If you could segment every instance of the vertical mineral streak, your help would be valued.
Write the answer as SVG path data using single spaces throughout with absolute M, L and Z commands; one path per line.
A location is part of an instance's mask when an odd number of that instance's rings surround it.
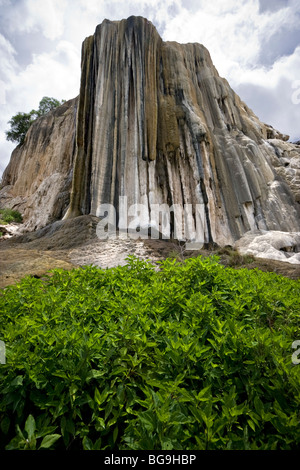
M 91 176 L 90 172 L 92 153 L 92 127 L 87 125 L 91 117 L 90 113 L 94 102 L 94 89 L 93 82 L 94 58 L 91 52 L 93 49 L 94 37 L 90 36 L 84 42 L 82 46 L 81 82 L 77 115 L 76 132 L 76 143 L 75 168 L 72 183 L 72 197 L 71 202 L 73 210 L 71 215 L 76 216 L 89 211 L 89 181 Z
M 158 50 L 161 40 L 150 22 L 138 18 L 132 17 L 120 22 L 105 21 L 97 28 L 94 36 L 86 39 L 83 46 L 82 73 L 77 132 L 77 152 L 74 171 L 71 206 L 69 212 L 72 216 L 87 212 L 96 213 L 98 206 L 102 203 L 117 204 L 118 196 L 127 195 L 131 204 L 140 202 L 140 196 L 147 195 L 147 162 L 156 159 L 158 96 L 156 75 Z

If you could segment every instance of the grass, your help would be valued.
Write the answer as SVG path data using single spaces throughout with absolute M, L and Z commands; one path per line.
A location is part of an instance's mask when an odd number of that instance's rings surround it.
M 228 247 L 224 247 L 217 250 L 216 254 L 219 255 L 227 255 L 228 257 L 228 265 L 231 266 L 242 266 L 253 263 L 255 261 L 255 257 L 251 255 L 247 254 L 244 255 L 233 249 Z
M 254 262 L 255 262 L 255 257 L 249 254 L 242 254 L 229 245 L 225 247 L 220 247 L 215 250 L 214 253 L 217 256 L 226 256 L 226 265 L 229 266 L 236 267 L 245 266 Z M 174 249 L 169 252 L 168 257 L 175 260 L 179 262 L 189 257 L 190 252 L 185 249 L 185 244 L 178 243 L 176 246 L 174 243 Z

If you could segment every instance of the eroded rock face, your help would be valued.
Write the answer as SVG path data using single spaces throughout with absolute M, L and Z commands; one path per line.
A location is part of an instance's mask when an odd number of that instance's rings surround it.
M 125 20 L 114 22 L 106 20 L 96 28 L 95 34 L 84 41 L 82 49 L 82 74 L 78 108 L 76 99 L 65 105 L 61 115 L 46 116 L 43 122 L 39 120 L 29 133 L 23 146 L 16 149 L 4 177 L 5 186 L 0 193 L 0 205 L 23 207 L 25 224 L 31 228 L 40 227 L 63 216 L 67 219 L 87 214 L 97 215 L 101 204 L 110 203 L 116 208 L 118 221 L 122 216 L 119 205 L 120 197 L 126 196 L 128 206 L 143 204 L 143 213 L 136 205 L 137 225 L 152 226 L 151 208 L 156 204 L 191 208 L 191 220 L 201 234 L 203 242 L 214 242 L 220 245 L 231 245 L 246 232 L 255 230 L 300 232 L 298 170 L 299 147 L 287 142 L 288 137 L 261 122 L 233 91 L 226 80 L 220 77 L 206 48 L 199 44 L 180 44 L 173 42 L 163 42 L 153 25 L 144 18 L 132 17 Z M 194 209 L 200 207 L 200 226 Z M 72 185 L 69 208 L 65 215 L 72 180 Z M 76 113 L 76 137 L 74 142 L 74 117 Z M 171 220 L 173 234 L 176 221 Z M 285 159 L 289 160 L 289 169 Z
M 142 222 L 151 222 L 151 204 L 203 205 L 202 231 L 204 242 L 213 241 L 219 244 L 231 244 L 249 230 L 300 230 L 298 207 L 284 175 L 277 174 L 272 163 L 277 153 L 275 140 L 283 144 L 289 138 L 261 122 L 233 91 L 225 80 L 219 76 L 205 47 L 199 44 L 182 45 L 174 42 L 163 42 L 152 24 L 141 18 L 133 17 L 120 22 L 104 21 L 83 44 L 81 89 L 77 120 L 77 152 L 75 161 L 72 194 L 68 217 L 89 213 L 96 214 L 100 204 L 110 203 L 117 207 L 119 196 L 128 196 L 128 205 L 141 204 L 149 208 Z M 273 145 L 267 142 L 270 137 Z
M 271 139 L 267 142 L 274 148 L 275 154 L 272 159 L 272 164 L 275 169 L 277 174 L 285 180 L 289 186 L 297 203 L 300 204 L 300 145 L 297 145 L 286 142 Z
M 3 175 L 2 182 L 2 189 L 0 193 L 0 206 L 18 210 L 23 214 L 24 226 L 25 230 L 34 230 L 55 221 L 63 216 L 70 202 L 70 192 L 72 177 L 73 158 L 75 149 L 75 138 L 77 103 L 77 98 L 65 103 L 34 122 L 27 133 L 24 144 L 19 146 L 13 151 L 10 162 Z

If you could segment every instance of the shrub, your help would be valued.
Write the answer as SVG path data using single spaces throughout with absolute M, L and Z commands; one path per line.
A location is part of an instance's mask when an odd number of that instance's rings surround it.
M 246 254 L 241 254 L 235 251 L 231 251 L 233 252 L 229 255 L 229 259 L 228 262 L 230 266 L 241 266 L 252 263 L 255 259 L 252 255 Z
M 227 261 L 227 265 L 230 266 L 241 266 L 245 265 L 250 264 L 255 261 L 255 257 L 253 255 L 249 254 L 241 254 L 230 246 L 227 246 L 216 249 L 216 254 L 224 257 L 225 256 Z
M 93 267 L 78 268 L 71 271 L 54 270 L 45 280 L 27 277 L 19 284 L 6 288 L 0 296 L 0 339 L 6 344 L 6 364 L 0 365 L 0 449 L 44 448 L 77 450 L 82 449 L 148 449 L 152 450 L 241 449 L 298 449 L 300 444 L 299 410 L 300 404 L 300 367 L 292 363 L 292 343 L 300 337 L 300 283 L 269 273 L 222 267 L 216 258 L 197 257 L 179 263 L 169 259 L 159 264 L 159 269 L 149 263 L 129 257 L 127 266 L 104 270 Z
M 22 215 L 17 211 L 9 209 L 0 209 L 0 224 L 4 224 L 2 225 L 8 224 L 13 222 L 22 223 Z

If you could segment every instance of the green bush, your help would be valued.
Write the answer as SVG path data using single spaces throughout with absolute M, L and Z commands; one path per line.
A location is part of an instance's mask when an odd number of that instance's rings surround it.
M 204 449 L 300 449 L 300 366 L 292 363 L 292 343 L 300 337 L 300 283 L 271 273 L 222 267 L 216 258 L 198 257 L 180 263 L 169 259 L 161 263 L 160 270 L 148 263 L 130 257 L 127 266 L 104 270 L 93 267 L 78 268 L 71 271 L 55 270 L 45 280 L 27 277 L 19 284 L 6 288 L 0 296 L 0 338 L 6 345 L 6 363 L 0 366 L 0 449 L 34 449 L 49 448 L 58 450 L 103 449 L 193 450 Z
M 0 224 L 7 224 L 15 222 L 20 223 L 22 223 L 22 215 L 17 211 L 9 209 L 0 209 Z

